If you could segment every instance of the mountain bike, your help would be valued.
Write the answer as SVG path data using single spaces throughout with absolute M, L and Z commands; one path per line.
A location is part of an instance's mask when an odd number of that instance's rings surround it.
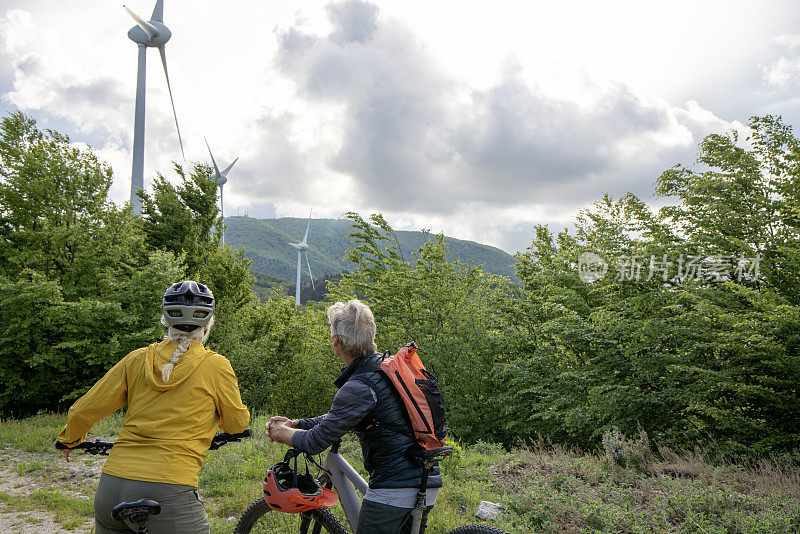
M 161 507 L 158 502 L 148 499 L 141 499 L 137 501 L 119 503 L 112 510 L 112 516 L 115 520 L 128 523 L 135 526 L 137 534 L 149 534 L 147 523 L 152 515 L 158 515 L 161 511 Z M 85 441 L 74 447 L 69 448 L 56 441 L 56 448 L 62 450 L 75 450 L 80 449 L 91 454 L 107 456 L 114 443 L 100 440 Z M 247 429 L 241 433 L 236 434 L 218 433 L 213 437 L 209 450 L 215 450 L 231 442 L 238 442 L 251 436 L 251 430 Z
M 336 441 L 330 448 L 325 458 L 318 480 L 320 485 L 329 489 L 334 488 L 337 493 L 348 524 L 349 530 L 326 508 L 318 508 L 297 514 L 274 512 L 263 498 L 256 500 L 241 514 L 233 534 L 247 534 L 285 532 L 298 532 L 302 534 L 319 534 L 324 531 L 333 534 L 346 534 L 356 531 L 358 518 L 361 507 L 361 500 L 356 491 L 363 496 L 368 488 L 368 484 L 355 470 L 339 452 L 340 442 Z M 443 447 L 438 449 L 421 452 L 414 457 L 423 467 L 422 479 L 412 516 L 411 534 L 422 534 L 420 527 L 426 499 L 428 473 L 438 459 L 446 457 L 452 453 L 452 447 Z M 452 530 L 447 534 L 507 534 L 502 530 L 484 525 L 466 525 Z M 299 516 L 299 526 L 296 519 L 290 519 L 286 516 Z

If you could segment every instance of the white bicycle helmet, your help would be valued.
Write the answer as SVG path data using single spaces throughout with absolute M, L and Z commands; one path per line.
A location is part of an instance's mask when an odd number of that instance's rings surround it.
M 215 300 L 211 291 L 208 287 L 195 281 L 189 280 L 173 284 L 167 288 L 162 299 L 162 308 L 164 321 L 169 326 L 189 333 L 199 327 L 205 327 L 211 319 L 213 312 Z

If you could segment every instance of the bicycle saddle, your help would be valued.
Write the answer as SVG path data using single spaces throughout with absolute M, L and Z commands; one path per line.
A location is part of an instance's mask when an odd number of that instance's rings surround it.
M 128 520 L 134 523 L 146 522 L 150 515 L 157 515 L 161 512 L 161 507 L 159 503 L 155 501 L 147 499 L 142 499 L 134 502 L 124 502 L 115 506 L 112 511 L 112 516 L 115 520 L 120 521 Z

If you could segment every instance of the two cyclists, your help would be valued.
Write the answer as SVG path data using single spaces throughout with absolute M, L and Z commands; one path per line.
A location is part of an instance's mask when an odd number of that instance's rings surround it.
M 198 474 L 217 428 L 234 435 L 248 426 L 249 413 L 241 400 L 237 380 L 228 360 L 204 346 L 213 323 L 214 296 L 206 286 L 190 280 L 170 285 L 162 300 L 162 322 L 168 329 L 164 341 L 130 352 L 69 409 L 67 424 L 56 439 L 60 446 L 74 447 L 82 443 L 93 423 L 128 404 L 123 427 L 104 466 L 94 502 L 97 534 L 130 532 L 126 524 L 111 517 L 111 510 L 122 501 L 149 498 L 161 503 L 163 513 L 150 519 L 151 533 L 209 533 L 208 519 L 197 494 Z M 393 534 L 409 531 L 423 468 L 406 453 L 417 446 L 402 400 L 380 367 L 382 357 L 374 342 L 376 327 L 371 309 L 356 299 L 345 303 L 338 302 L 328 309 L 333 350 L 346 366 L 335 383 L 340 388 L 327 415 L 294 421 L 277 415 L 267 423 L 267 436 L 313 455 L 323 451 L 349 431 L 355 431 L 362 446 L 364 464 L 371 477 L 358 519 L 357 534 Z M 426 508 L 422 516 L 421 532 L 442 482 L 436 465 L 427 478 Z
M 370 308 L 356 299 L 345 303 L 338 302 L 327 309 L 334 353 L 346 365 L 334 383 L 339 389 L 327 414 L 308 419 L 292 420 L 282 416 L 272 417 L 267 424 L 267 434 L 271 440 L 289 445 L 309 454 L 317 454 L 325 450 L 349 431 L 355 431 L 362 448 L 364 464 L 370 478 L 368 490 L 364 496 L 358 520 L 357 534 L 394 534 L 411 531 L 412 515 L 422 474 L 422 466 L 407 455 L 408 450 L 418 447 L 409 423 L 405 407 L 391 382 L 381 370 L 382 357 L 374 342 L 376 327 Z M 426 504 L 420 531 L 424 532 L 427 515 L 443 482 L 435 465 L 428 475 Z
M 74 447 L 83 442 L 93 423 L 127 405 L 123 427 L 103 468 L 94 503 L 97 534 L 130 532 L 126 524 L 111 517 L 112 508 L 122 501 L 140 499 L 145 496 L 159 502 L 163 512 L 149 521 L 152 534 L 208 534 L 208 519 L 197 493 L 199 471 L 218 428 L 230 434 L 241 433 L 248 425 L 251 415 L 242 402 L 236 377 L 228 360 L 204 346 L 213 324 L 214 297 L 209 287 L 193 281 L 182 281 L 167 288 L 162 300 L 162 324 L 167 327 L 166 339 L 129 353 L 70 408 L 66 425 L 56 439 L 63 446 Z

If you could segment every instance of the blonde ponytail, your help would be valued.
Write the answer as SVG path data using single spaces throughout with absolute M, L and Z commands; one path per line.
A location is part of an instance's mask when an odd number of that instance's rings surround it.
M 186 332 L 169 326 L 165 339 L 172 341 L 179 341 L 174 351 L 170 362 L 162 366 L 161 371 L 162 380 L 166 383 L 168 382 L 176 364 L 181 356 L 187 352 L 192 341 L 197 341 L 204 344 L 208 338 L 211 327 L 214 322 L 213 316 L 208 324 L 202 328 L 198 328 L 190 332 Z
M 165 383 L 168 382 L 175 365 L 180 357 L 187 351 L 191 343 L 192 339 L 188 336 L 181 336 L 177 346 L 169 363 L 164 365 L 161 370 L 162 379 Z

